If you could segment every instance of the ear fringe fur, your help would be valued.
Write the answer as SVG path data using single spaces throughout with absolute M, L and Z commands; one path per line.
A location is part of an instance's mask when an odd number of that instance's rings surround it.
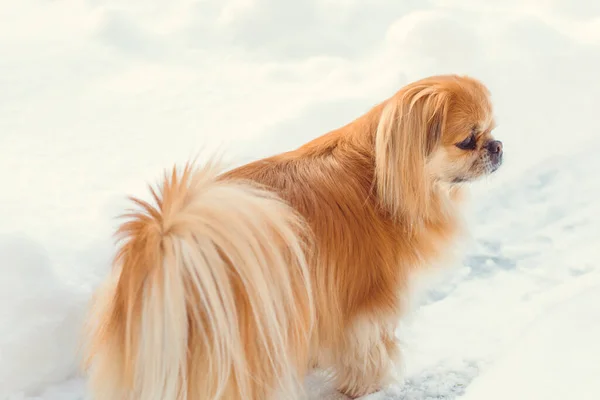
M 450 93 L 438 87 L 418 81 L 416 84 L 408 86 L 387 101 L 382 110 L 376 132 L 375 147 L 375 168 L 377 192 L 382 205 L 394 218 L 403 219 L 412 224 L 429 218 L 432 208 L 431 178 L 426 173 L 426 164 L 427 158 L 439 143 L 446 121 L 450 100 Z

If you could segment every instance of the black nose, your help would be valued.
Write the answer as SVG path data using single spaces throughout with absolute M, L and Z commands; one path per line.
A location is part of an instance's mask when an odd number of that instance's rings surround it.
M 502 142 L 497 140 L 493 140 L 489 142 L 488 142 L 486 146 L 486 147 L 490 153 L 498 155 L 502 153 Z

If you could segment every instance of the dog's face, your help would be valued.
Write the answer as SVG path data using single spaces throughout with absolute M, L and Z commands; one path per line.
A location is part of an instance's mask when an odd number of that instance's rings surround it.
M 378 116 L 375 143 L 375 157 L 377 189 L 380 200 L 392 215 L 401 215 L 405 218 L 425 218 L 432 210 L 429 200 L 437 182 L 452 184 L 470 181 L 491 173 L 498 169 L 502 161 L 502 144 L 493 138 L 494 119 L 488 89 L 475 79 L 453 75 L 429 77 L 407 85 L 384 103 Z
M 502 143 L 493 139 L 494 118 L 487 88 L 475 79 L 453 75 L 429 77 L 407 85 L 384 103 L 378 116 L 375 144 L 375 173 L 379 198 L 384 207 L 393 215 L 414 219 L 425 218 L 433 210 L 430 200 L 437 182 L 452 184 L 470 181 L 493 172 L 498 169 L 502 161 Z
M 446 81 L 440 80 L 438 90 L 448 93 L 447 107 L 442 118 L 443 124 L 440 128 L 437 144 L 427 159 L 426 170 L 433 178 L 444 182 L 453 183 L 468 182 L 495 172 L 502 164 L 503 152 L 502 143 L 494 138 L 492 132 L 495 127 L 492 108 L 487 89 L 480 82 L 467 78 L 454 79 Z M 430 127 L 429 132 L 436 128 Z

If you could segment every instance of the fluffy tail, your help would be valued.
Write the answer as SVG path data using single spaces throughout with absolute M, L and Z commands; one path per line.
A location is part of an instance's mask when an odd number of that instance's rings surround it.
M 309 336 L 313 321 L 313 311 L 308 273 L 304 256 L 306 231 L 300 218 L 274 194 L 245 183 L 219 180 L 213 164 L 197 171 L 187 165 L 180 175 L 175 168 L 170 176 L 166 175 L 158 193 L 151 189 L 156 206 L 138 199 L 131 199 L 139 206 L 118 229 L 118 236 L 122 241 L 110 280 L 97 292 L 90 317 L 86 368 L 90 375 L 90 389 L 94 400 L 253 400 L 298 398 L 308 356 Z

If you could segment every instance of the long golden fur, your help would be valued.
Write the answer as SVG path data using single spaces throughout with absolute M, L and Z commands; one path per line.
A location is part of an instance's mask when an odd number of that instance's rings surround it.
M 151 191 L 156 205 L 133 199 L 140 206 L 117 231 L 122 241 L 109 281 L 97 292 L 90 314 L 87 351 L 91 388 L 94 400 L 231 400 L 301 399 L 302 378 L 312 367 L 326 370 L 339 390 L 353 398 L 376 391 L 390 381 L 393 366 L 400 356 L 395 333 L 412 273 L 442 259 L 460 232 L 459 208 L 463 183 L 495 171 L 502 162 L 502 146 L 490 136 L 494 123 L 488 89 L 473 78 L 450 75 L 432 77 L 411 83 L 351 123 L 318 138 L 297 149 L 221 173 L 212 166 L 196 169 L 189 163 L 182 173 L 166 174 L 159 191 Z

